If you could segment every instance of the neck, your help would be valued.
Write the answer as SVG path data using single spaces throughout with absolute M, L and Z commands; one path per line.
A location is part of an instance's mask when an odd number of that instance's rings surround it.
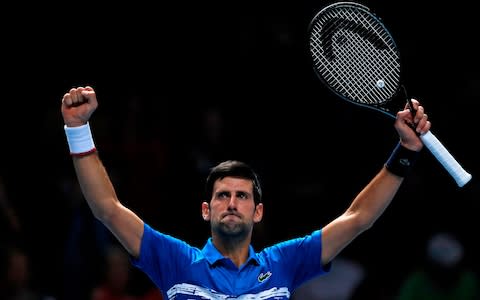
M 249 248 L 251 241 L 251 233 L 248 237 L 240 239 L 236 238 L 229 238 L 221 237 L 217 235 L 212 235 L 212 241 L 214 245 L 217 249 L 224 257 L 228 258 L 238 267 L 244 264 L 248 258 L 249 252 Z

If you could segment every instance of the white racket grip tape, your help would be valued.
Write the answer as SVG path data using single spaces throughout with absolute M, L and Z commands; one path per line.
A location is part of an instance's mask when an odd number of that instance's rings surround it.
M 428 132 L 420 136 L 421 139 L 424 144 L 436 158 L 444 167 L 450 174 L 454 179 L 459 187 L 463 187 L 467 183 L 469 182 L 472 177 L 473 176 L 463 169 L 463 168 L 449 152 L 437 138 L 437 137 L 429 131 Z

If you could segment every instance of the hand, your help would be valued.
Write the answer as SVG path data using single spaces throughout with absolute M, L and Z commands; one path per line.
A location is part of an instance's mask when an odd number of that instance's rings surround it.
M 428 115 L 424 112 L 424 108 L 417 99 L 412 99 L 413 108 L 416 112 L 413 118 L 410 108 L 407 104 L 403 110 L 397 113 L 395 122 L 394 126 L 397 131 L 399 135 L 401 144 L 405 147 L 411 150 L 415 151 L 419 151 L 423 148 L 423 144 L 419 136 L 429 131 L 431 127 L 431 123 L 428 119 Z
M 98 103 L 96 98 L 96 94 L 93 88 L 89 86 L 84 87 L 79 87 L 70 89 L 70 91 L 64 94 L 62 101 L 61 110 L 63 116 L 64 122 L 67 127 L 75 127 L 83 125 L 87 123 L 92 113 L 97 109 Z

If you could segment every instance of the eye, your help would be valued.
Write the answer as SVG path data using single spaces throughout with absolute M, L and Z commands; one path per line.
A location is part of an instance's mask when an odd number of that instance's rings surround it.
M 217 198 L 220 199 L 226 199 L 230 198 L 230 194 L 227 192 L 220 192 L 217 194 Z
M 238 192 L 237 194 L 237 198 L 244 199 L 249 199 L 249 195 L 247 193 L 243 192 Z

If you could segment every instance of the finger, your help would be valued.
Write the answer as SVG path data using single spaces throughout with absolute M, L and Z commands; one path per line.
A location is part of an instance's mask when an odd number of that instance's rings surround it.
M 82 91 L 81 90 L 80 96 L 83 98 L 90 98 L 96 93 L 92 90 L 88 90 L 86 89 Z
M 84 89 L 82 93 L 82 94 L 91 107 L 91 108 L 96 109 L 98 106 L 98 104 L 95 90 L 90 86 L 87 85 Z
M 72 105 L 72 101 L 70 93 L 65 93 L 62 99 L 62 101 L 65 105 L 69 107 L 70 106 Z
M 423 114 L 422 119 L 418 121 L 417 127 L 416 129 L 418 133 L 422 134 L 426 133 L 429 129 L 431 125 L 431 123 L 428 119 L 428 115 L 427 114 Z
M 415 110 L 419 105 L 419 101 L 417 99 L 413 98 L 412 97 L 411 101 L 414 106 Z
M 72 105 L 76 104 L 79 100 L 78 97 L 77 88 L 71 88 L 69 91 L 69 93 L 71 101 L 71 105 Z
M 422 135 L 426 133 L 430 130 L 431 126 L 431 122 L 429 121 L 425 121 L 423 126 L 419 128 L 418 132 Z
M 408 101 L 407 102 L 405 106 L 405 109 L 408 110 L 416 111 L 416 109 L 419 105 L 419 101 L 413 98 L 412 98 Z
M 417 105 L 415 117 L 414 119 L 414 123 L 417 124 L 424 118 L 424 107 L 420 105 L 418 107 Z

